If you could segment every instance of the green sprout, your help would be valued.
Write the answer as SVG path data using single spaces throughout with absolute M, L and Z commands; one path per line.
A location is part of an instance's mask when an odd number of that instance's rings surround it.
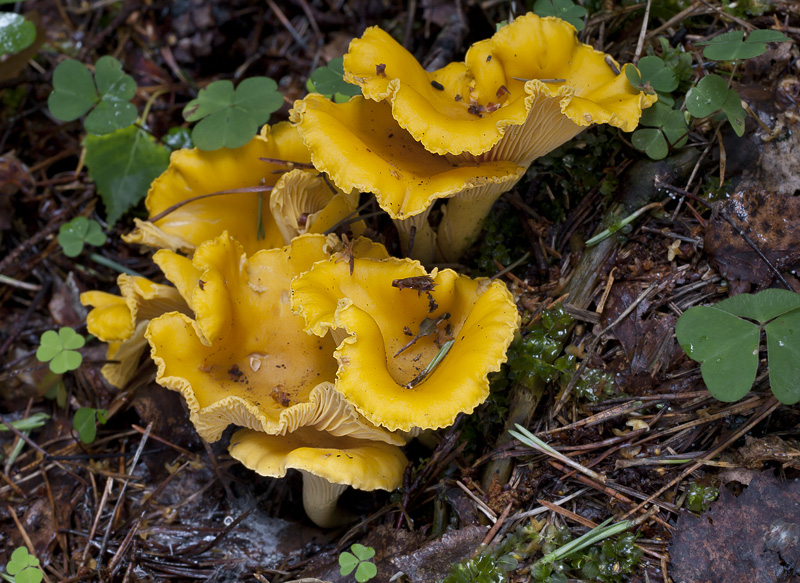
M 196 147 L 203 150 L 215 150 L 223 147 L 238 148 L 249 142 L 257 132 L 260 126 L 267 122 L 272 113 L 278 110 L 283 103 L 283 97 L 278 90 L 276 81 L 266 77 L 252 77 L 241 82 L 235 90 L 232 82 L 228 80 L 215 81 L 199 92 L 198 97 L 187 104 L 183 111 L 183 116 L 186 121 L 192 122 L 199 121 L 192 131 L 192 140 Z
M 375 554 L 375 550 L 371 547 L 366 547 L 360 544 L 352 544 L 351 549 L 352 553 L 345 551 L 339 555 L 340 575 L 348 575 L 355 571 L 354 577 L 358 583 L 364 583 L 377 575 L 377 567 L 370 560 Z
M 27 548 L 23 546 L 15 549 L 11 555 L 10 559 L 6 565 L 6 570 L 10 576 L 1 573 L 2 578 L 11 583 L 41 583 L 43 578 L 43 574 L 39 567 L 39 560 L 34 556 L 29 554 Z
M 108 411 L 104 409 L 98 409 L 87 407 L 81 407 L 75 413 L 73 420 L 73 427 L 78 434 L 81 441 L 86 444 L 92 444 L 96 438 L 97 428 L 96 423 L 106 424 L 108 416 Z
M 782 403 L 789 405 L 800 402 L 800 385 L 796 382 L 800 375 L 800 294 L 782 289 L 770 289 L 754 294 L 741 294 L 722 301 L 713 306 L 696 306 L 683 313 L 676 323 L 676 335 L 679 343 L 690 358 L 701 363 L 702 377 L 710 393 L 720 401 L 731 402 L 741 399 L 751 388 L 755 380 L 759 362 L 760 340 L 762 329 L 766 335 L 770 382 L 773 394 Z M 796 329 L 799 336 L 793 336 Z
M 36 40 L 36 28 L 33 22 L 27 19 L 22 15 L 11 12 L 0 12 L 0 56 L 17 53 L 29 47 Z
M 344 73 L 343 68 L 343 58 L 339 57 L 329 61 L 327 65 L 320 67 L 313 71 L 307 82 L 307 91 L 323 94 L 327 98 L 339 103 L 348 101 L 352 97 L 361 94 L 361 90 L 359 86 L 346 82 L 343 78 Z
M 64 253 L 68 257 L 76 257 L 82 252 L 85 243 L 95 246 L 101 246 L 106 242 L 107 238 L 103 232 L 101 226 L 96 221 L 88 219 L 84 216 L 80 216 L 67 223 L 61 225 L 57 239 Z
M 53 75 L 53 90 L 48 99 L 48 108 L 54 117 L 63 121 L 72 121 L 90 112 L 83 124 L 88 133 L 100 135 L 108 134 L 133 124 L 137 116 L 137 109 L 130 101 L 136 93 L 137 85 L 132 77 L 123 72 L 121 63 L 113 57 L 105 56 L 99 59 L 95 65 L 94 78 L 88 68 L 77 60 L 69 59 L 59 64 Z
M 85 338 L 70 327 L 61 327 L 59 331 L 49 330 L 43 333 L 40 340 L 40 345 L 36 352 L 36 358 L 41 362 L 49 362 L 49 368 L 53 373 L 60 374 L 77 369 L 81 365 L 82 355 L 77 350 L 85 345 Z

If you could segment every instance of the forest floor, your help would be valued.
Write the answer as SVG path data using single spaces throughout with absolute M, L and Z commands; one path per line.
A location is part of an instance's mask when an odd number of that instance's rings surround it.
M 70 57 L 90 66 L 105 54 L 117 58 L 138 85 L 133 101 L 156 139 L 186 124 L 180 111 L 210 81 L 263 75 L 276 80 L 285 102 L 269 121 L 286 120 L 293 101 L 304 96 L 311 71 L 346 52 L 349 41 L 374 24 L 386 29 L 423 63 L 461 60 L 470 44 L 488 37 L 525 2 L 418 0 L 173 1 L 27 0 L 16 7 L 37 23 L 38 38 L 26 54 L 0 58 L 0 495 L 0 562 L 18 582 L 38 580 L 12 551 L 22 547 L 38 559 L 45 581 L 353 581 L 353 575 L 340 575 L 338 558 L 356 542 L 375 549 L 376 581 L 441 581 L 453 565 L 465 560 L 450 582 L 529 581 L 800 581 L 800 409 L 773 396 L 776 355 L 762 342 L 753 390 L 730 403 L 715 399 L 708 390 L 699 363 L 689 358 L 674 335 L 677 320 L 690 308 L 773 287 L 800 292 L 800 207 L 795 196 L 800 190 L 800 4 L 789 0 L 631 2 L 589 0 L 581 39 L 626 64 L 655 53 L 677 72 L 680 52 L 691 56 L 670 92 L 679 110 L 686 92 L 708 73 L 719 72 L 747 105 L 743 133 L 739 137 L 723 117 L 690 118 L 685 140 L 654 161 L 632 143 L 630 134 L 597 125 L 533 164 L 525 177 L 498 202 L 482 236 L 457 268 L 466 274 L 503 278 L 523 313 L 522 330 L 484 405 L 449 428 L 427 433 L 405 448 L 411 462 L 399 492 L 346 492 L 340 502 L 362 518 L 336 530 L 316 528 L 303 514 L 299 473 L 280 479 L 258 477 L 227 455 L 228 435 L 211 445 L 198 438 L 180 395 L 155 384 L 155 367 L 148 359 L 121 391 L 102 377 L 106 346 L 94 339 L 81 348 L 82 366 L 59 376 L 35 358 L 43 332 L 67 326 L 85 334 L 87 313 L 78 296 L 89 289 L 117 293 L 117 271 L 93 259 L 97 255 L 156 280 L 164 280 L 147 251 L 120 239 L 146 211 L 141 203 L 112 225 L 84 162 L 84 125 L 55 120 L 47 108 L 55 66 Z M 734 64 L 704 58 L 702 43 L 727 30 L 779 30 L 790 40 L 769 44 L 763 54 Z M 56 239 L 61 226 L 79 216 L 97 220 L 109 237 L 95 252 L 67 258 Z M 609 520 L 626 522 L 626 533 L 551 563 L 541 557 Z M 108 412 L 94 439 L 81 440 L 72 421 L 82 407 Z M 393 222 L 377 215 L 366 220 L 370 236 L 400 254 Z M 510 438 L 519 422 L 557 453 Z M 790 385 L 800 384 L 793 351 L 781 362 Z M 46 413 L 45 425 L 28 430 L 10 425 Z M 591 248 L 584 242 L 606 227 L 611 235 Z M 647 209 L 624 228 L 620 221 L 643 207 Z

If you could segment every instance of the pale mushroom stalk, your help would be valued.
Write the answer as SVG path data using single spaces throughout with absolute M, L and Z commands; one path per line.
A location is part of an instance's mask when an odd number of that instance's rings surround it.
M 336 484 L 305 470 L 299 470 L 303 476 L 303 491 L 302 495 L 304 509 L 310 520 L 322 528 L 329 528 L 352 522 L 353 515 L 342 511 L 338 507 L 338 499 L 348 486 L 344 484 Z

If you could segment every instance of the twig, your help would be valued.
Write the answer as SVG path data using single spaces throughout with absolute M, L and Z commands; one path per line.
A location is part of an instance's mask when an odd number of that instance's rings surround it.
M 173 212 L 186 205 L 199 200 L 211 197 L 230 194 L 259 193 L 268 192 L 272 190 L 273 186 L 253 186 L 219 191 L 212 193 L 196 196 L 179 202 L 169 207 L 160 213 L 150 218 L 148 222 L 155 223 Z
M 651 0 L 647 0 L 646 6 L 641 29 L 633 59 L 633 63 L 637 64 L 643 49 L 647 31 L 651 6 Z

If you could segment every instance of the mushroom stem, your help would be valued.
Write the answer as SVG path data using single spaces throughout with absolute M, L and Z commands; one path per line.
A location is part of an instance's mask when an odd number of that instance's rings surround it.
M 447 263 L 457 262 L 481 232 L 484 220 L 490 212 L 492 207 L 503 192 L 498 192 L 487 197 L 476 198 L 469 196 L 457 196 L 450 198 L 443 208 L 443 216 L 437 232 L 438 246 L 438 260 Z
M 431 208 L 430 205 L 425 211 L 403 220 L 394 219 L 403 252 L 406 256 L 419 261 L 427 266 L 433 262 L 436 250 L 436 236 L 427 219 Z
M 331 483 L 324 478 L 315 475 L 307 471 L 300 470 L 303 475 L 303 503 L 306 514 L 314 523 L 322 528 L 328 528 L 347 523 L 352 518 L 349 514 L 339 510 L 337 506 L 338 499 L 347 487 L 347 485 Z

